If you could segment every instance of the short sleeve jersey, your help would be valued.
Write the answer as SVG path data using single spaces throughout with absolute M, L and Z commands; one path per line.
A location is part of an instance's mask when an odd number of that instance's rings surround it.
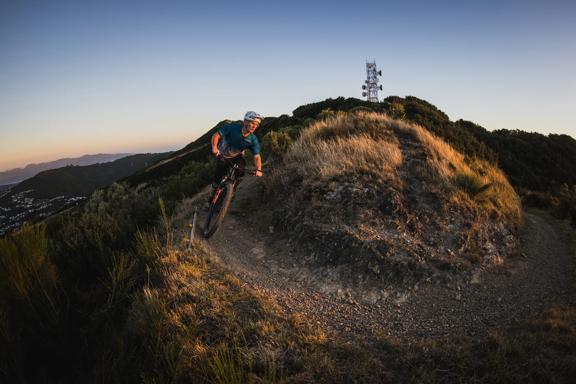
M 218 129 L 221 139 L 218 146 L 220 153 L 227 158 L 231 158 L 243 154 L 244 150 L 248 149 L 255 155 L 260 154 L 260 145 L 257 137 L 253 133 L 246 137 L 242 136 L 242 129 L 243 125 L 238 123 L 232 123 L 224 126 Z

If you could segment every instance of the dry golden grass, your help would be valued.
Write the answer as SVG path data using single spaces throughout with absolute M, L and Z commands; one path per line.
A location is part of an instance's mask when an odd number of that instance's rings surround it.
M 250 289 L 222 266 L 201 241 L 195 240 L 190 250 L 185 241 L 178 245 L 180 239 L 187 235 L 188 229 L 178 232 L 172 228 L 187 228 L 185 219 L 191 216 L 191 206 L 182 203 L 178 222 L 164 217 L 163 229 L 171 231 L 171 236 L 159 236 L 153 233 L 140 235 L 139 252 L 150 253 L 157 259 L 157 268 L 162 274 L 162 284 L 147 285 L 133 302 L 128 321 L 128 327 L 134 336 L 147 340 L 158 363 L 162 368 L 162 376 L 168 381 L 229 383 L 234 382 L 278 382 L 286 372 L 282 356 L 300 356 L 306 353 L 305 344 L 325 342 L 323 331 L 309 325 L 305 320 L 298 321 L 281 315 L 275 305 L 255 291 Z
M 422 258 L 434 259 L 451 265 L 468 266 L 483 262 L 493 265 L 500 264 L 515 251 L 517 244 L 516 234 L 522 219 L 520 199 L 501 171 L 485 161 L 466 157 L 422 127 L 373 112 L 359 111 L 354 113 L 332 113 L 306 127 L 284 157 L 284 162 L 267 181 L 267 187 L 282 203 L 282 208 L 275 208 L 279 224 L 300 231 L 316 231 L 331 244 L 336 239 L 342 243 L 331 251 L 338 253 L 350 244 L 363 244 L 377 256 L 376 264 L 394 263 L 397 255 L 400 269 L 404 252 L 396 238 L 408 236 L 413 245 L 418 243 L 428 250 L 425 257 L 416 252 L 410 253 L 416 264 L 422 263 Z M 442 247 L 457 251 L 458 256 L 453 260 L 445 257 Z M 378 276 L 382 270 L 390 270 L 394 267 L 383 264 L 378 268 L 367 266 Z M 485 250 L 487 242 L 494 245 L 496 252 L 487 256 Z
M 393 121 L 384 115 L 361 113 L 365 118 L 359 119 L 354 115 L 343 113 L 339 113 L 334 116 L 315 123 L 303 131 L 299 139 L 291 148 L 285 158 L 286 172 L 306 177 L 326 179 L 348 173 L 360 173 L 371 174 L 382 180 L 390 180 L 395 177 L 394 171 L 402 162 L 402 156 L 398 143 L 389 125 Z
M 497 217 L 503 217 L 518 225 L 521 220 L 521 204 L 518 196 L 502 171 L 483 160 L 477 159 L 467 159 L 447 143 L 420 126 L 409 124 L 397 124 L 397 132 L 407 132 L 417 139 L 427 151 L 427 168 L 438 176 L 445 183 L 453 184 L 457 187 L 464 190 L 465 194 L 458 194 L 454 202 L 468 205 L 477 203 L 485 209 L 487 213 Z M 468 183 L 462 184 L 462 180 L 474 181 L 479 186 L 472 191 L 467 188 Z
M 166 222 L 164 228 L 173 230 L 173 242 L 169 245 L 161 240 L 164 236 L 141 234 L 140 252 L 153 253 L 157 259 L 158 269 L 162 274 L 162 283 L 147 285 L 136 297 L 131 308 L 127 326 L 133 336 L 143 340 L 154 358 L 150 364 L 155 368 L 142 377 L 145 382 L 240 383 L 312 382 L 332 382 L 334 377 L 369 377 L 368 382 L 380 382 L 381 373 L 373 374 L 374 366 L 386 373 L 381 362 L 334 343 L 316 323 L 312 324 L 303 314 L 287 315 L 274 303 L 257 291 L 249 288 L 222 265 L 203 243 L 195 240 L 190 250 L 185 242 L 178 246 L 178 239 L 186 237 L 188 230 L 177 231 L 173 228 L 186 228 L 186 218 L 190 218 L 192 207 L 185 202 L 181 206 L 179 220 Z M 342 378 L 340 382 L 350 381 Z
M 408 133 L 418 140 L 426 150 L 429 156 L 427 159 L 428 166 L 447 181 L 454 176 L 454 172 L 468 173 L 472 172 L 468 165 L 465 161 L 464 156 L 452 148 L 449 144 L 435 136 L 427 130 L 417 125 L 405 123 L 407 124 L 395 124 L 396 133 Z
M 425 157 L 422 166 L 422 175 L 413 175 L 429 183 L 439 185 L 451 199 L 453 204 L 482 212 L 487 216 L 495 218 L 504 218 L 516 226 L 521 222 L 521 208 L 520 199 L 502 172 L 487 162 L 477 159 L 467 159 L 447 143 L 420 126 L 393 119 L 383 114 L 362 111 L 355 113 L 336 113 L 314 123 L 303 131 L 299 139 L 290 149 L 285 157 L 285 168 L 274 178 L 273 183 L 279 179 L 290 180 L 296 175 L 306 180 L 327 180 L 345 175 L 366 174 L 377 177 L 374 181 L 385 182 L 399 190 L 412 181 L 399 179 L 398 170 L 406 159 L 407 153 L 403 153 L 402 143 L 410 139 L 418 143 Z

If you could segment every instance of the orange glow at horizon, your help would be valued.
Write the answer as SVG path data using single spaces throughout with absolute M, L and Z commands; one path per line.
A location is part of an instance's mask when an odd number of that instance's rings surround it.
M 160 139 L 147 137 L 120 140 L 120 138 L 110 139 L 105 138 L 93 140 L 80 140 L 79 142 L 57 143 L 60 145 L 47 145 L 47 143 L 37 142 L 26 145 L 24 150 L 20 148 L 15 148 L 14 150 L 4 149 L 0 157 L 0 172 L 17 168 L 22 168 L 29 164 L 48 162 L 64 158 L 74 158 L 90 154 L 140 153 L 157 152 L 161 152 L 180 149 L 195 139 L 190 134 L 187 138 L 179 135 L 171 135 Z

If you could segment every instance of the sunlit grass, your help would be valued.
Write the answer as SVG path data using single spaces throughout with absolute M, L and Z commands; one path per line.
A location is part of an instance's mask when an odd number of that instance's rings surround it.
M 302 131 L 300 138 L 292 145 L 285 157 L 285 166 L 284 173 L 324 179 L 348 173 L 360 172 L 373 175 L 384 181 L 394 177 L 393 172 L 402 162 L 402 156 L 396 139 L 387 125 L 390 121 L 385 115 L 371 114 L 366 114 L 364 119 L 360 119 L 351 114 L 340 113 L 326 119 L 319 121 Z

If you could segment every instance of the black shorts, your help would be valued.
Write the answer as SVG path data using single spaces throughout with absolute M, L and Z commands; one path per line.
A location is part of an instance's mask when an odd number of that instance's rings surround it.
M 219 158 L 217 158 L 214 171 L 214 176 L 212 184 L 213 187 L 216 188 L 224 176 L 228 171 L 232 164 L 237 164 L 239 168 L 239 178 L 243 177 L 246 163 L 245 159 L 242 155 L 238 155 L 238 156 L 224 160 Z

